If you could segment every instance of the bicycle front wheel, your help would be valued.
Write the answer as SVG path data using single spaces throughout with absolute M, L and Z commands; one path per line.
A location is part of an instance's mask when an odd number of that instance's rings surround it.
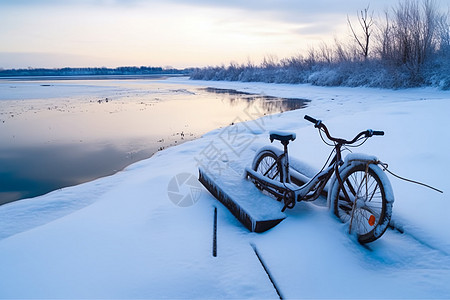
M 343 183 L 343 187 L 336 181 L 331 191 L 331 199 L 335 215 L 343 222 L 349 224 L 349 229 L 350 233 L 354 232 L 358 237 L 358 241 L 362 244 L 372 242 L 381 237 L 387 228 L 391 217 L 393 198 L 389 182 L 386 176 L 378 166 L 362 163 L 345 168 L 340 174 Z M 348 198 L 344 195 L 347 194 Z

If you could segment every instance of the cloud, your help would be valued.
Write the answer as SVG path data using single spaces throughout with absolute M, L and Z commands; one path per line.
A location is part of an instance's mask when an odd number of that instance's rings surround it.
M 180 4 L 206 7 L 227 8 L 232 8 L 247 11 L 248 13 L 261 12 L 269 12 L 275 15 L 281 15 L 301 22 L 300 17 L 306 17 L 310 19 L 321 15 L 338 14 L 352 14 L 354 11 L 365 8 L 367 4 L 365 4 L 359 0 L 347 0 L 344 2 L 332 0 L 316 0 L 312 1 L 298 0 L 248 0 L 244 1 L 240 0 L 167 0 L 165 1 Z
M 366 8 L 370 1 L 350 0 L 343 1 L 329 0 L 246 0 L 166 0 L 162 1 L 158 0 L 48 0 L 24 0 L 4 1 L 0 0 L 0 7 L 28 6 L 29 7 L 56 7 L 60 8 L 67 7 L 84 7 L 89 6 L 109 8 L 117 8 L 121 9 L 126 8 L 131 9 L 136 7 L 146 9 L 150 9 L 157 5 L 175 9 L 181 7 L 185 7 L 194 9 L 199 8 L 205 8 L 215 10 L 235 10 L 254 18 L 268 19 L 284 23 L 310 25 L 309 28 L 313 29 L 313 26 L 319 26 L 313 30 L 319 33 L 323 33 L 341 24 L 345 24 L 347 15 L 354 16 L 358 10 Z M 393 5 L 391 0 L 378 0 L 370 5 L 370 9 L 381 13 L 385 9 L 387 5 Z
M 4 1 L 0 0 L 0 7 L 21 7 L 25 6 L 30 7 L 62 7 L 85 6 L 133 6 L 137 4 L 140 4 L 152 2 L 153 1 L 137 0 L 126 0 L 128 1 L 120 0 L 24 0 Z
M 366 8 L 365 4 L 359 0 L 336 1 L 332 0 L 163 0 L 0 0 L 0 39 L 9 42 L 0 44 L 0 52 L 21 52 L 29 51 L 45 53 L 52 52 L 91 56 L 101 55 L 97 62 L 104 61 L 105 57 L 118 63 L 135 64 L 161 63 L 166 64 L 209 64 L 232 60 L 241 60 L 247 57 L 257 58 L 272 53 L 282 57 L 300 51 L 318 42 L 332 40 L 334 36 L 341 36 L 346 27 L 346 15 L 355 16 L 357 11 Z M 11 59 L 34 66 L 30 60 L 32 56 L 39 65 L 50 64 L 50 55 L 32 54 L 14 57 L 3 54 L 3 66 Z M 89 64 L 90 60 L 85 57 L 56 57 L 52 60 L 57 62 L 73 61 L 77 64 Z M 393 0 L 377 0 L 376 5 L 385 5 Z
M 270 12 L 276 15 L 284 15 L 294 19 L 324 15 L 332 13 L 335 14 L 352 14 L 366 7 L 370 2 L 365 3 L 358 0 L 346 0 L 345 2 L 333 0 L 247 0 L 244 1 L 240 0 L 166 0 L 162 3 L 169 3 L 195 7 L 226 8 L 241 10 L 251 13 L 264 12 Z M 150 6 L 153 4 L 161 4 L 160 0 L 63 0 L 15 0 L 13 1 L 0 1 L 0 6 L 76 6 L 90 5 L 101 6 L 130 6 L 143 5 Z M 375 9 L 385 4 L 390 4 L 392 0 L 379 0 L 370 6 Z
M 347 15 L 353 16 L 358 11 L 366 8 L 368 4 L 358 0 L 346 0 L 345 2 L 333 0 L 263 0 L 213 0 L 166 0 L 165 3 L 171 3 L 175 5 L 180 5 L 198 7 L 205 7 L 218 10 L 227 9 L 235 10 L 245 14 L 250 18 L 255 18 L 270 20 L 294 25 L 298 25 L 298 30 L 294 31 L 295 33 L 313 35 L 334 34 L 336 29 L 346 24 Z M 377 0 L 376 5 L 371 5 L 371 9 L 382 12 L 387 3 L 391 4 L 391 0 Z

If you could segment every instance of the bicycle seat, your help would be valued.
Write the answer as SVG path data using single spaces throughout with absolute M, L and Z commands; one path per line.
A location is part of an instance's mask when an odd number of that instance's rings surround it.
M 272 131 L 268 134 L 270 134 L 270 141 L 273 142 L 273 140 L 278 140 L 282 142 L 282 143 L 285 142 L 294 141 L 296 138 L 296 134 L 291 132 L 273 131 Z

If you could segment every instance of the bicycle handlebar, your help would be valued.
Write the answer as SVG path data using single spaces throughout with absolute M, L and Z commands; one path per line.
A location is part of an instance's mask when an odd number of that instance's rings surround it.
M 382 136 L 384 135 L 384 131 L 373 131 L 373 135 L 377 135 Z
M 310 116 L 306 115 L 305 114 L 304 119 L 305 119 L 315 124 L 315 126 L 318 122 L 319 121 L 314 118 Z
M 370 129 L 363 131 L 358 134 L 350 141 L 348 141 L 344 139 L 332 137 L 329 132 L 327 128 L 322 122 L 321 120 L 318 120 L 310 116 L 306 115 L 305 114 L 304 119 L 305 119 L 313 123 L 314 123 L 315 128 L 323 129 L 328 139 L 329 139 L 340 144 L 352 144 L 356 142 L 360 137 L 364 136 L 367 138 L 371 137 L 374 135 L 383 136 L 385 132 L 381 131 L 375 131 Z

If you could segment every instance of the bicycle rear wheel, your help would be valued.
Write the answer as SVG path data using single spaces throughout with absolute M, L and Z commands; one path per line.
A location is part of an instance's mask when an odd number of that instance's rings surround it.
M 331 191 L 331 205 L 333 205 L 334 214 L 343 222 L 349 224 L 349 231 L 357 234 L 358 240 L 361 244 L 372 242 L 381 237 L 387 228 L 391 217 L 392 207 L 391 190 L 389 182 L 386 176 L 377 165 L 367 165 L 362 163 L 345 168 L 340 174 L 344 187 L 349 199 L 346 198 L 342 188 L 338 181 L 335 182 Z M 387 189 L 389 192 L 389 200 L 387 196 Z
M 273 151 L 269 150 L 261 150 L 255 157 L 253 161 L 252 168 L 253 170 L 270 179 L 278 181 L 281 181 L 282 175 L 282 169 L 280 161 L 278 160 L 278 156 Z

